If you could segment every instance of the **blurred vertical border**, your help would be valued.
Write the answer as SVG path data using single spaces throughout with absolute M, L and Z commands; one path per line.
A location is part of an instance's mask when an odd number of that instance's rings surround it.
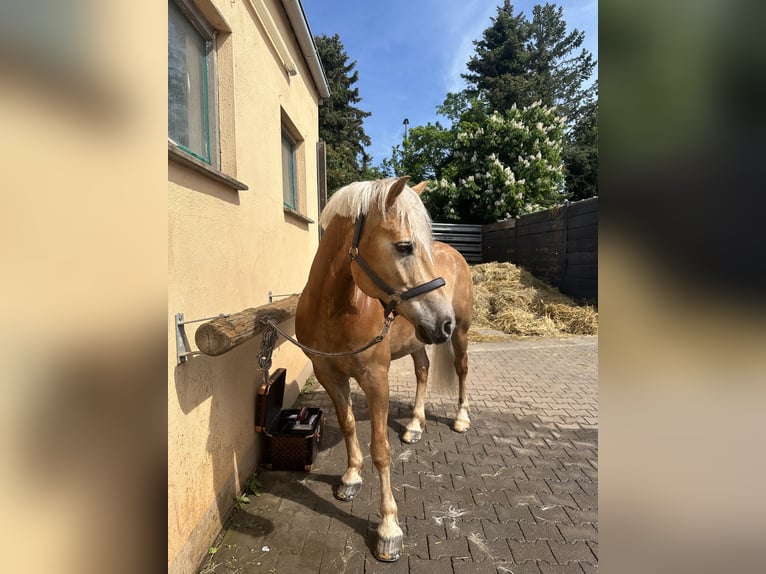
M 14 547 L 2 558 L 4 572 L 152 572 L 162 561 L 163 502 L 160 498 L 166 459 L 165 421 L 166 285 L 166 6 L 161 1 L 99 2 L 92 0 L 10 0 L 0 4 L 0 161 L 3 167 L 0 188 L 0 255 L 2 278 L 0 354 L 4 370 L 0 417 L 3 459 L 0 487 L 4 499 L 2 516 L 3 538 Z
M 765 3 L 753 0 L 601 1 L 599 18 L 601 126 L 600 353 L 600 567 L 609 572 L 757 572 L 765 523 L 763 419 L 765 388 L 763 181 L 766 85 Z M 3 459 L 0 489 L 4 496 L 3 535 L 14 544 L 2 561 L 7 572 L 151 572 L 162 562 L 163 501 L 164 443 L 166 287 L 166 8 L 163 2 L 97 2 L 93 0 L 11 0 L 0 4 L 0 156 L 3 167 L 0 212 L 0 247 L 3 275 L 1 359 L 5 369 L 0 413 Z
M 764 160 L 766 149 L 766 45 L 763 40 L 766 10 L 764 2 L 709 0 L 645 1 L 603 0 L 599 10 L 601 128 L 600 301 L 600 568 L 607 572 L 760 572 L 763 564 L 759 557 L 766 523 L 766 500 L 759 487 L 765 469 L 763 410 L 766 405 L 766 256 L 764 252 Z

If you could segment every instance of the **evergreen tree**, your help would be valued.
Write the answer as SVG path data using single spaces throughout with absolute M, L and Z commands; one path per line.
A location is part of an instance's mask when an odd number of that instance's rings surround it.
M 592 98 L 594 87 L 584 85 L 592 73 L 595 65 L 591 54 L 584 49 L 577 53 L 584 40 L 584 33 L 577 30 L 567 33 L 562 8 L 551 4 L 534 6 L 532 21 L 528 20 L 523 13 L 515 14 L 510 0 L 504 0 L 504 4 L 497 8 L 497 16 L 491 19 L 492 23 L 483 33 L 482 39 L 474 42 L 476 49 L 467 66 L 469 73 L 462 75 L 471 87 L 469 91 L 482 94 L 487 100 L 492 110 L 503 112 L 515 104 L 520 108 L 538 101 L 547 106 L 555 106 L 570 126 L 577 122 L 584 106 Z
M 565 175 L 570 200 L 580 200 L 598 195 L 598 100 L 593 100 L 585 108 L 579 120 L 567 135 L 567 144 L 564 149 Z
M 315 37 L 315 43 L 329 83 L 331 95 L 319 108 L 319 137 L 327 143 L 326 164 L 328 192 L 330 194 L 344 185 L 362 179 L 370 172 L 369 163 L 370 159 L 365 150 L 365 146 L 369 146 L 371 142 L 364 130 L 363 121 L 372 113 L 363 111 L 354 105 L 361 101 L 358 88 L 352 86 L 358 81 L 358 72 L 354 70 L 356 62 L 348 62 L 349 58 L 339 37 L 336 33 L 331 37 L 320 35 Z

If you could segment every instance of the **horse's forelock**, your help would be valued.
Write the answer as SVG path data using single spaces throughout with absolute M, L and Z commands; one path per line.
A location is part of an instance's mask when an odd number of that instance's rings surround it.
M 391 210 L 386 209 L 387 192 L 396 179 L 391 179 L 373 181 L 355 182 L 341 188 L 332 195 L 320 217 L 320 224 L 325 230 L 335 217 L 346 217 L 354 219 L 362 214 L 367 214 L 373 206 L 388 218 L 398 218 L 398 225 L 410 229 L 413 241 L 429 250 L 432 242 L 431 220 L 427 211 L 415 191 L 407 187 L 398 196 Z

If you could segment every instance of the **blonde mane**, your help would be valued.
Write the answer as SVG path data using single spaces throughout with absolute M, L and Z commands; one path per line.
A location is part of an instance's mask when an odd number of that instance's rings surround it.
M 431 219 L 425 207 L 416 192 L 407 185 L 396 200 L 392 210 L 386 211 L 386 205 L 387 191 L 396 180 L 392 178 L 383 180 L 356 182 L 350 184 L 340 189 L 334 193 L 328 202 L 320 217 L 320 224 L 325 230 L 335 217 L 345 217 L 355 219 L 360 215 L 369 213 L 373 209 L 377 209 L 388 221 L 393 217 L 398 217 L 398 226 L 410 230 L 413 242 L 423 246 L 429 253 L 432 240 Z

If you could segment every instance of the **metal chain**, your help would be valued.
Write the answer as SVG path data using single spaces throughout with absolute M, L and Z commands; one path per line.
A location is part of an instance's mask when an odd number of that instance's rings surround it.
M 262 336 L 261 351 L 258 357 L 259 366 L 263 374 L 264 382 L 268 387 L 269 379 L 269 373 L 272 363 L 272 355 L 277 339 L 277 334 L 273 327 L 268 325 Z
M 351 356 L 362 352 L 383 341 L 387 335 L 395 316 L 390 314 L 385 319 L 381 332 L 373 339 L 361 347 L 350 351 L 342 352 L 326 352 L 310 348 L 280 329 L 275 321 L 269 317 L 263 318 L 259 321 L 267 326 L 263 336 L 261 350 L 261 355 L 259 355 L 259 364 L 263 371 L 265 363 L 267 370 L 271 365 L 271 356 L 276 338 L 277 333 L 309 354 L 330 358 Z M 269 353 L 266 355 L 268 363 L 263 359 L 265 352 Z

